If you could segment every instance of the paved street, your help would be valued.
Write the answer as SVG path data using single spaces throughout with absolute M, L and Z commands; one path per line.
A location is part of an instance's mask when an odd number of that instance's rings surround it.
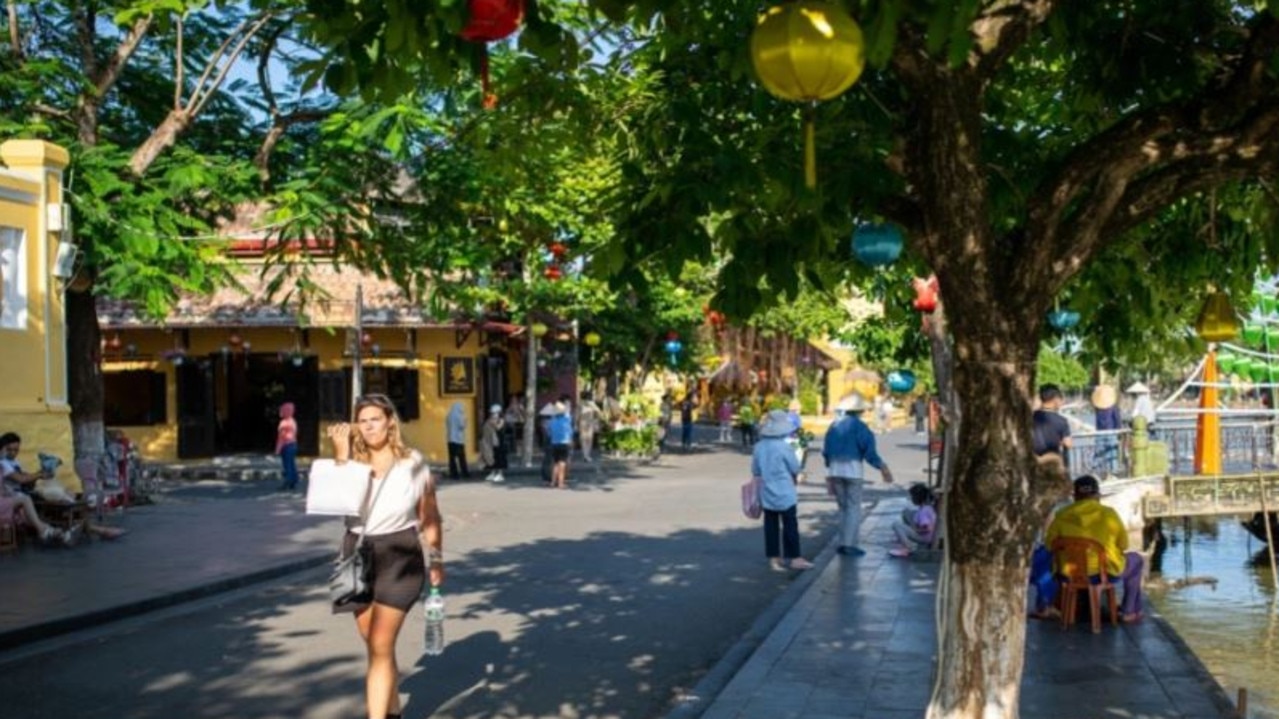
M 577 472 L 572 491 L 548 490 L 534 477 L 513 478 L 507 485 L 445 482 L 441 497 L 446 514 L 450 645 L 441 659 L 421 657 L 421 617 L 411 616 L 399 647 L 409 717 L 652 717 L 661 715 L 742 637 L 760 614 L 790 585 L 791 577 L 766 570 L 758 525 L 741 518 L 737 495 L 749 458 L 735 449 L 703 448 L 693 454 L 669 454 L 657 466 L 617 465 L 607 473 Z M 263 585 L 1 654 L 0 688 L 6 719 L 64 716 L 139 719 L 166 717 L 362 717 L 362 656 L 349 618 L 328 615 L 319 568 Z M 68 551 L 25 548 L 19 557 L 0 559 L 0 586 L 19 586 L 34 562 L 53 562 L 62 578 L 82 567 L 87 582 L 46 581 L 54 606 L 133 584 L 161 566 L 176 583 L 174 564 L 186 563 L 207 584 L 210 566 L 276 562 L 313 558 L 340 534 L 337 522 L 300 516 L 301 499 L 270 494 L 259 484 L 199 483 L 172 491 L 159 506 L 132 510 L 124 521 L 134 531 L 117 545 L 100 543 Z M 832 504 L 817 485 L 804 486 L 801 508 L 805 554 L 815 555 L 828 542 Z M 129 561 L 103 561 L 113 551 Z

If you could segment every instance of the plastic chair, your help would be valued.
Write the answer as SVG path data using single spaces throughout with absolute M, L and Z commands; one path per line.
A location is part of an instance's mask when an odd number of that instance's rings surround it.
M 1101 628 L 1100 605 L 1103 594 L 1108 594 L 1109 602 L 1108 607 L 1112 624 L 1118 625 L 1119 620 L 1116 584 L 1112 582 L 1108 572 L 1104 546 L 1095 540 L 1076 537 L 1058 537 L 1051 548 L 1057 560 L 1060 589 L 1062 628 L 1067 630 L 1074 621 L 1079 591 L 1087 590 L 1089 594 L 1092 633 L 1099 633 Z M 1091 559 L 1099 568 L 1099 575 L 1089 576 L 1088 569 Z

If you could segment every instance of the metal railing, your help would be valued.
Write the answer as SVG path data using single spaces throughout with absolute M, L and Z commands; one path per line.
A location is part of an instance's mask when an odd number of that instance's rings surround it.
M 1279 465 L 1276 461 L 1276 434 L 1279 423 L 1267 421 L 1221 423 L 1222 474 L 1242 473 L 1274 469 Z M 1067 459 L 1071 475 L 1090 473 L 1102 477 L 1110 475 L 1125 477 L 1132 476 L 1131 447 L 1131 429 L 1074 433 Z M 1151 433 L 1151 440 L 1166 443 L 1170 474 L 1176 476 L 1195 475 L 1194 459 L 1197 428 L 1193 422 L 1159 423 Z

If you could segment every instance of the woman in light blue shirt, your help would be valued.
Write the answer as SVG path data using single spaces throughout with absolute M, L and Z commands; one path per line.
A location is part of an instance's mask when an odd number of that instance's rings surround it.
M 810 569 L 814 566 L 801 556 L 798 528 L 796 478 L 801 468 L 794 450 L 786 441 L 794 429 L 787 412 L 783 409 L 768 412 L 759 430 L 760 439 L 755 446 L 752 459 L 752 475 L 761 479 L 760 504 L 763 510 L 763 524 L 766 555 L 772 568 L 777 571 Z

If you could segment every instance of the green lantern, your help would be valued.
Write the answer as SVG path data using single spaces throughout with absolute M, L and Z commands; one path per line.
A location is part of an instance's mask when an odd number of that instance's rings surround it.
M 1223 352 L 1217 355 L 1217 364 L 1221 373 L 1227 375 L 1232 374 L 1240 358 L 1230 353 Z
M 1249 361 L 1249 376 L 1253 382 L 1261 382 L 1266 381 L 1269 376 L 1270 370 L 1270 364 L 1264 360 L 1258 358 L 1254 358 Z
M 1251 346 L 1260 346 L 1264 336 L 1264 329 L 1261 325 L 1254 323 L 1248 323 L 1243 327 L 1242 334 L 1245 344 Z

